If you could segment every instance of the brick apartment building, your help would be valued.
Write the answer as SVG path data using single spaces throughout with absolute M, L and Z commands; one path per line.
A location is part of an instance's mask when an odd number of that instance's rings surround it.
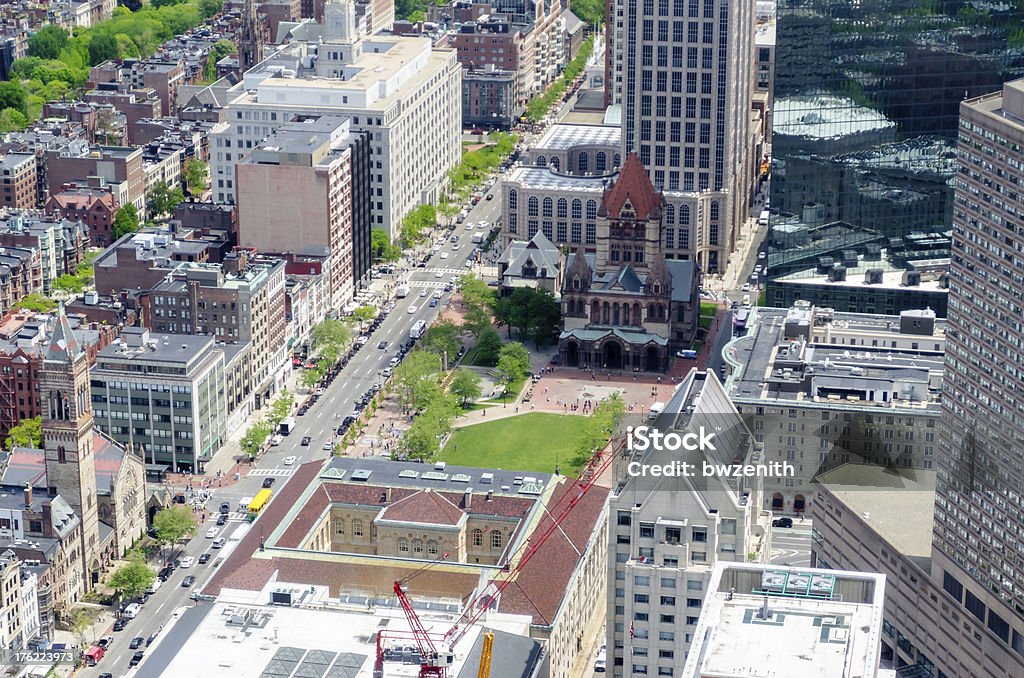
M 73 221 L 80 221 L 88 227 L 89 239 L 93 246 L 106 247 L 113 243 L 112 232 L 115 216 L 120 206 L 109 187 L 105 186 L 83 186 L 73 183 L 65 186 L 63 190 L 51 195 L 43 209 L 49 214 Z
M 29 209 L 37 207 L 36 183 L 37 179 L 37 166 L 35 154 L 30 153 L 8 153 L 0 159 L 0 180 L 2 180 L 2 192 L 0 192 L 0 206 L 18 209 Z

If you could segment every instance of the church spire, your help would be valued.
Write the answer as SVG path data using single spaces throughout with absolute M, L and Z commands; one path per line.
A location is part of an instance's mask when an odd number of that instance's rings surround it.
M 261 61 L 263 57 L 264 39 L 262 24 L 256 10 L 255 0 L 245 0 L 238 36 L 237 47 L 240 72 L 243 74 Z
M 45 356 L 45 360 L 69 363 L 73 363 L 81 353 L 81 348 L 71 328 L 62 301 L 57 307 L 55 325 Z

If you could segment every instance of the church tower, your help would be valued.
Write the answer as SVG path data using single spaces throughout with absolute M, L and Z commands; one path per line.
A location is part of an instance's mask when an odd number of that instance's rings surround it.
M 90 399 L 90 375 L 87 356 L 75 337 L 62 305 L 58 309 L 54 330 L 44 354 L 39 377 L 47 486 L 51 495 L 59 493 L 82 519 L 83 560 L 86 572 L 97 575 L 100 565 L 99 524 L 95 464 L 93 453 L 94 423 Z M 92 577 L 87 577 L 87 587 L 91 589 Z
M 256 11 L 255 0 L 245 0 L 244 7 L 238 34 L 237 48 L 239 63 L 239 72 L 243 74 L 262 60 L 265 43 L 263 25 Z

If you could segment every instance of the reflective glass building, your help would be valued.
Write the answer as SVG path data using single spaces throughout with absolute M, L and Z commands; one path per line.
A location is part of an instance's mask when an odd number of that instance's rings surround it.
M 958 106 L 962 100 L 998 90 L 1003 82 L 1024 74 L 1024 15 L 1017 2 L 947 2 L 932 0 L 778 0 L 767 305 L 786 308 L 799 298 L 845 311 L 888 314 L 926 306 L 945 316 L 949 273 L 953 177 L 955 173 Z

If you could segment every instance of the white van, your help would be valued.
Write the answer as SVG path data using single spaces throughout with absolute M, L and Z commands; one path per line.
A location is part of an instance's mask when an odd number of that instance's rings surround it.
M 138 603 L 132 603 L 126 607 L 123 614 L 125 618 L 130 619 L 135 619 L 143 607 Z
M 159 577 L 155 577 L 153 581 L 146 590 L 146 593 L 150 594 L 154 594 L 158 591 L 161 586 L 163 582 Z
M 649 419 L 653 420 L 658 418 L 664 410 L 666 405 L 662 402 L 656 402 L 649 408 Z
M 758 220 L 758 226 L 767 226 L 769 221 L 769 210 L 763 210 L 760 214 Z

